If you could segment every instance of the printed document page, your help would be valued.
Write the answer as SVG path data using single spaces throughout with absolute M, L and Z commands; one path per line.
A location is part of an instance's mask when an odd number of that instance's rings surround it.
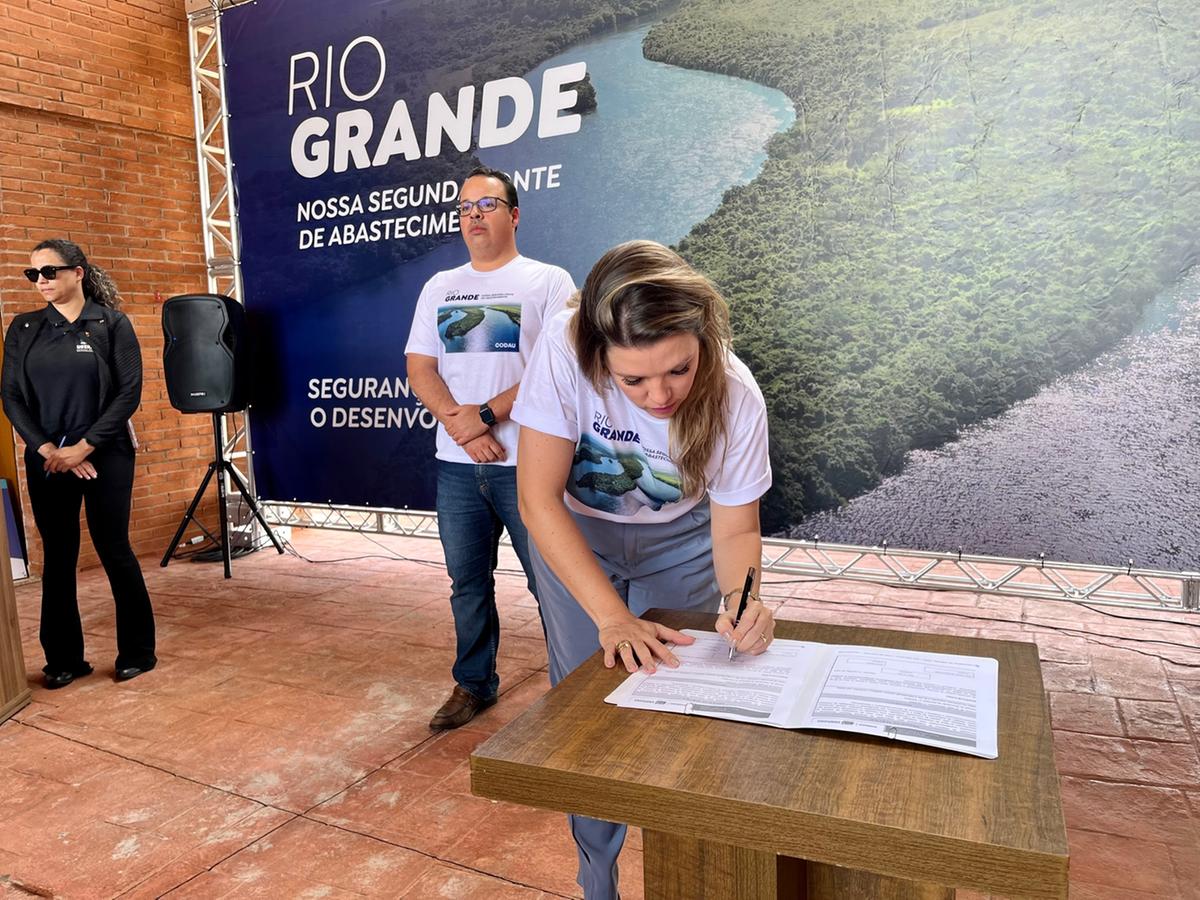
M 993 758 L 997 756 L 998 663 L 993 659 L 859 646 L 832 645 L 776 639 L 768 652 L 757 656 L 739 654 L 729 661 L 727 643 L 716 633 L 687 630 L 696 643 L 674 648 L 680 668 L 659 667 L 655 674 L 634 673 L 605 700 L 618 706 L 706 716 L 790 728 L 822 728 L 870 734 Z
M 728 658 L 729 645 L 717 633 L 685 630 L 685 634 L 697 639 L 693 645 L 672 647 L 681 664 L 676 670 L 660 665 L 653 676 L 638 672 L 631 676 L 605 700 L 620 706 L 707 716 L 795 728 L 797 701 L 815 681 L 805 676 L 813 662 L 812 658 L 826 645 L 775 639 L 767 653 L 757 655 L 737 654 L 731 662 Z
M 819 674 L 822 681 L 800 727 L 826 728 L 878 735 L 993 758 L 997 756 L 997 730 L 998 662 L 994 659 L 861 646 L 827 646 L 827 660 Z

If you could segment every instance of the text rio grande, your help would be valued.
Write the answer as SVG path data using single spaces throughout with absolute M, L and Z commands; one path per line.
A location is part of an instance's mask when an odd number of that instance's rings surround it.
M 405 99 L 395 100 L 381 129 L 369 109 L 357 108 L 340 111 L 332 120 L 320 115 L 305 118 L 295 129 L 291 143 L 291 161 L 296 172 L 304 178 L 318 178 L 326 173 L 385 166 L 396 156 L 409 161 L 440 155 L 445 137 L 461 152 L 469 152 L 474 128 L 475 85 L 461 86 L 453 106 L 440 92 L 428 96 L 424 143 L 418 139 Z M 542 76 L 540 96 L 535 104 L 533 87 L 524 78 L 508 77 L 486 82 L 482 88 L 478 126 L 478 148 L 508 145 L 525 134 L 537 112 L 537 132 L 539 139 L 578 133 L 582 116 L 565 112 L 577 103 L 577 92 L 564 86 L 584 79 L 587 63 L 579 62 L 546 69 Z M 298 105 L 316 113 L 320 97 L 326 110 L 332 106 L 335 88 L 348 100 L 360 104 L 373 99 L 384 85 L 387 61 L 383 46 L 373 36 L 361 35 L 350 41 L 336 58 L 332 45 L 321 55 L 309 50 L 290 56 L 288 115 L 295 115 Z M 347 66 L 353 58 L 356 71 L 369 73 L 347 81 Z M 502 107 L 511 108 L 511 120 L 501 123 Z

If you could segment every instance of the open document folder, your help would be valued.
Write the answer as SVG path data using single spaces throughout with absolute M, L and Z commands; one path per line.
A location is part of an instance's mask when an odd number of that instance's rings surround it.
M 686 630 L 696 643 L 672 648 L 680 663 L 676 670 L 660 665 L 653 676 L 635 672 L 605 700 L 622 707 L 690 714 L 789 728 L 817 728 L 857 732 L 957 751 L 993 759 L 997 756 L 998 663 L 996 659 L 853 645 L 838 645 L 775 639 L 766 653 L 756 656 L 741 653 L 728 660 L 729 645 L 717 633 Z

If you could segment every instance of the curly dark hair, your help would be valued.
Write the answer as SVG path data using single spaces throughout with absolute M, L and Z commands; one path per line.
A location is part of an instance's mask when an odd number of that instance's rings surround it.
M 61 238 L 52 238 L 41 241 L 33 248 L 33 252 L 44 250 L 50 250 L 58 254 L 66 265 L 82 267 L 84 271 L 83 288 L 85 297 L 102 306 L 117 308 L 121 302 L 118 289 L 112 278 L 102 269 L 89 262 L 82 249 L 74 242 Z

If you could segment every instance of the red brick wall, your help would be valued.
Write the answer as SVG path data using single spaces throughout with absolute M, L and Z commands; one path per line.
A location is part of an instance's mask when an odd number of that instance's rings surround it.
M 16 314 L 41 307 L 40 297 L 18 270 L 28 265 L 30 248 L 43 238 L 62 236 L 74 240 L 115 279 L 142 346 L 145 374 L 142 404 L 133 421 L 140 441 L 130 536 L 137 552 L 162 554 L 211 458 L 211 419 L 206 416 L 183 416 L 169 406 L 162 371 L 161 301 L 174 294 L 206 289 L 184 0 L 4 0 L 0 5 L 0 315 L 6 328 Z M 36 564 L 42 554 L 25 501 L 30 556 Z M 205 521 L 216 524 L 213 497 L 202 510 Z M 89 543 L 84 546 L 83 565 L 97 562 Z

